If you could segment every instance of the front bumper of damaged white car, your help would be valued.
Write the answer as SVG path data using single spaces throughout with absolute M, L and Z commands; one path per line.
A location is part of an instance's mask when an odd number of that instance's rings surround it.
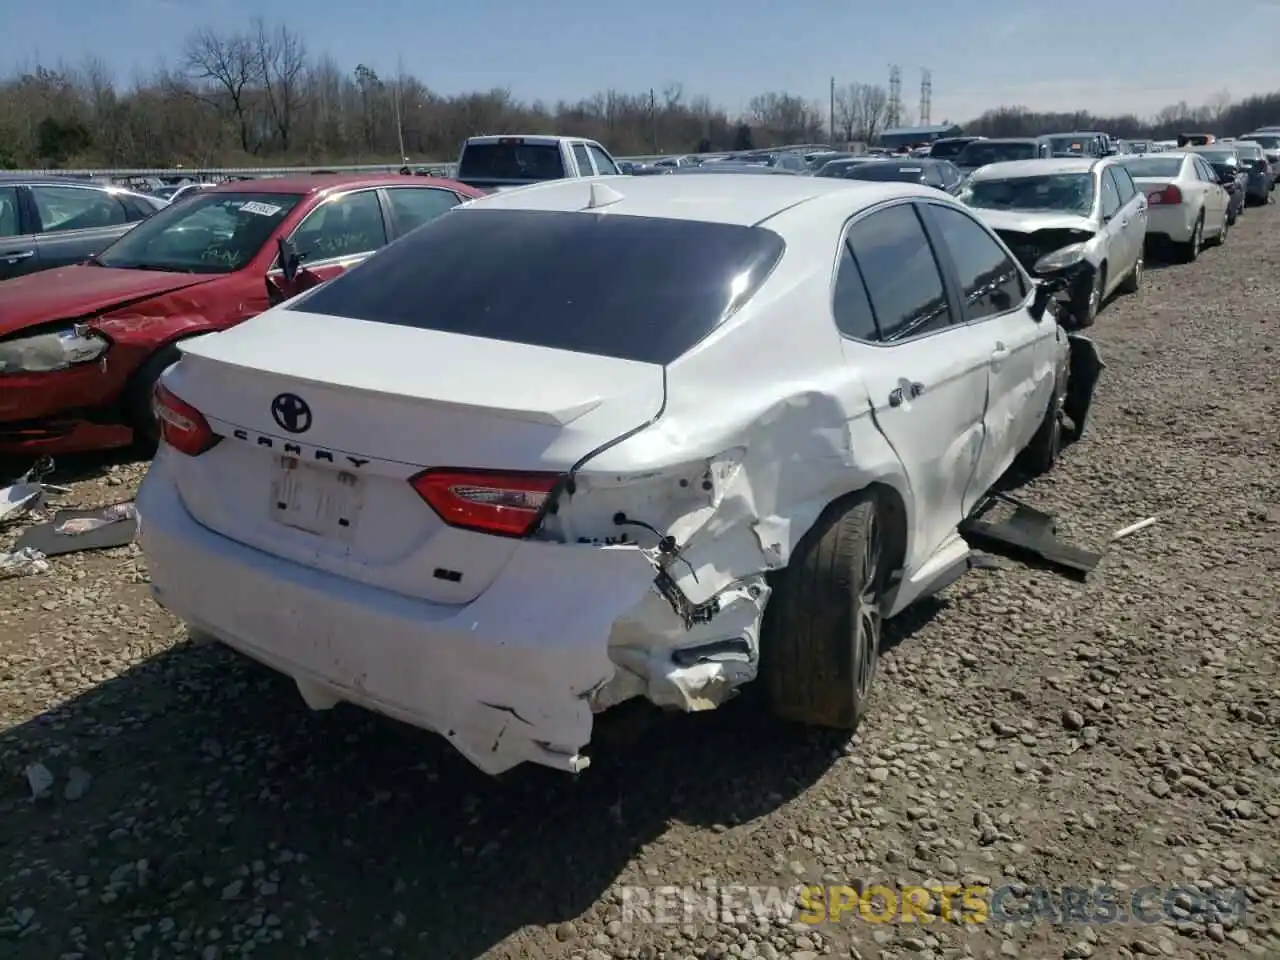
M 688 625 L 654 587 L 656 569 L 649 553 L 637 547 L 521 542 L 500 577 L 478 598 L 465 606 L 432 603 L 362 584 L 269 555 L 204 528 L 187 512 L 168 466 L 172 451 L 161 449 L 138 494 L 139 540 L 148 561 L 155 599 L 199 634 L 208 635 L 296 681 L 304 700 L 315 710 L 348 702 L 441 734 L 482 771 L 495 775 L 526 761 L 572 772 L 585 768 L 594 713 L 641 694 L 663 706 L 694 711 L 717 706 L 756 674 L 759 618 L 769 591 L 762 582 L 740 585 L 719 596 L 719 612 L 707 623 Z

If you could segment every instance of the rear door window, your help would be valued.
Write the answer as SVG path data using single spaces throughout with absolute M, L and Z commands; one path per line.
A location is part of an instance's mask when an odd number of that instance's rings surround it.
M 44 185 L 33 185 L 30 190 L 41 220 L 42 231 L 47 233 L 107 227 L 125 224 L 128 220 L 125 208 L 117 199 L 104 191 L 79 187 Z
M 854 224 L 848 234 L 849 245 L 865 280 L 882 341 L 894 341 L 925 334 L 945 327 L 951 322 L 950 307 L 942 276 L 927 236 L 913 206 L 902 204 L 872 214 Z
M 369 258 L 359 269 L 340 276 L 300 298 L 290 309 L 658 364 L 669 364 L 702 340 L 755 292 L 786 249 L 781 237 L 765 228 L 672 219 L 556 211 L 508 210 L 464 207 L 429 223 Z
M 391 214 L 396 228 L 397 235 L 402 235 L 434 219 L 458 205 L 460 198 L 451 191 L 439 188 L 395 187 L 386 191 Z
M 0 238 L 15 237 L 19 235 L 20 225 L 17 187 L 11 186 L 9 187 L 0 187 Z

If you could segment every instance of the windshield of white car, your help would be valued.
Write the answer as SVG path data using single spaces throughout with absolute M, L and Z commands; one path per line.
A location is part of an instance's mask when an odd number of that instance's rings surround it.
M 705 338 L 754 293 L 785 252 L 781 236 L 765 228 L 689 220 L 558 211 L 459 208 L 428 223 L 373 255 L 360 266 L 295 299 L 286 309 L 431 330 L 662 365 L 669 364 Z
M 1089 173 L 1064 173 L 1011 178 L 969 180 L 960 194 L 961 200 L 971 206 L 979 208 L 1033 212 L 1057 212 L 1087 215 L 1092 211 L 1094 196 L 1093 176 Z
M 468 143 L 463 150 L 458 171 L 458 179 L 533 180 L 559 179 L 566 175 L 559 144 L 533 144 L 521 142 Z
M 965 146 L 954 160 L 959 166 L 976 167 L 998 162 L 1032 159 L 1036 157 L 1036 144 L 1030 141 L 1006 142 L 976 141 Z
M 1174 178 L 1178 176 L 1183 162 L 1181 157 L 1142 156 L 1124 159 L 1121 162 L 1133 178 Z
M 303 198 L 298 194 L 197 192 L 156 213 L 122 236 L 97 257 L 96 263 L 105 267 L 128 269 L 171 270 L 175 272 L 219 274 L 231 273 L 246 266 L 271 238 L 277 227 Z

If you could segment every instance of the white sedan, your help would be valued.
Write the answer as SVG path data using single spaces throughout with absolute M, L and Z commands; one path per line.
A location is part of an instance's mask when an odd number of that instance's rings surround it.
M 1081 426 L 1094 375 L 1068 383 L 1069 353 L 1093 346 L 1061 330 L 1049 309 L 1053 286 L 1034 283 L 1001 242 L 968 209 L 929 187 L 812 178 L 707 176 L 555 181 L 466 203 L 386 248 L 355 269 L 229 331 L 187 341 L 156 391 L 164 438 L 137 500 L 156 599 L 193 627 L 294 678 L 307 703 L 318 710 L 346 700 L 440 733 L 481 769 L 495 774 L 526 760 L 574 772 L 584 767 L 594 714 L 633 696 L 685 711 L 716 707 L 759 673 L 779 717 L 852 729 L 864 714 L 878 661 L 881 621 L 959 576 L 969 551 L 956 527 L 1020 454 L 1032 473 L 1053 466 L 1067 418 Z
M 1171 245 L 1185 262 L 1195 261 L 1206 244 L 1221 244 L 1227 236 L 1230 198 L 1212 167 L 1203 157 L 1187 152 L 1167 152 L 1119 159 L 1140 189 L 1146 196 L 1148 214 L 1147 241 Z

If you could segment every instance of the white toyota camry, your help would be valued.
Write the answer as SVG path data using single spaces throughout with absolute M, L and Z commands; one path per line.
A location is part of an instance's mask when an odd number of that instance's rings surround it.
M 638 695 L 670 709 L 710 709 L 759 674 L 775 713 L 786 719 L 852 729 L 865 712 L 877 662 L 882 620 L 957 577 L 969 552 L 956 527 L 1020 454 L 1032 472 L 1052 467 L 1069 420 L 1080 430 L 1098 365 L 1071 361 L 1081 343 L 1055 321 L 1051 286 L 1034 283 L 998 238 L 957 201 L 925 186 L 836 180 L 708 175 L 551 182 L 470 202 L 397 241 L 352 270 L 231 330 L 188 341 L 155 395 L 165 440 L 138 497 L 142 539 L 158 601 L 191 626 L 293 678 L 307 703 L 320 710 L 346 700 L 440 733 L 481 769 L 495 774 L 526 760 L 572 771 L 586 766 L 593 714 Z

